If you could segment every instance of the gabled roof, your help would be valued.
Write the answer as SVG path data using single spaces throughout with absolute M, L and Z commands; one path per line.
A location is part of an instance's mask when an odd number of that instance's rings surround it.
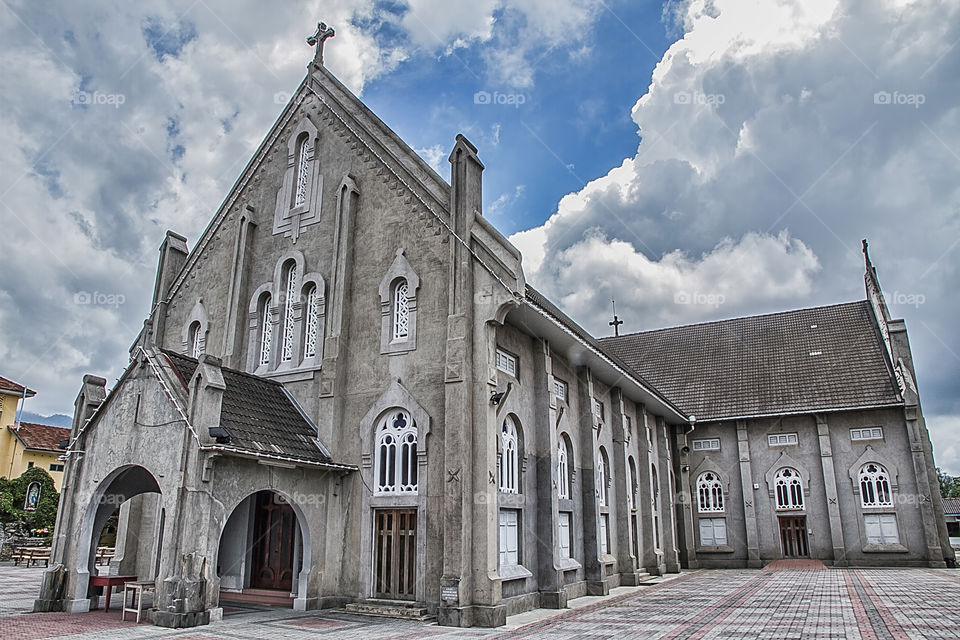
M 960 498 L 941 498 L 943 509 L 945 515 L 960 515 Z
M 70 440 L 71 429 L 33 423 L 21 422 L 18 429 L 14 426 L 7 426 L 8 430 L 19 440 L 24 449 L 37 451 L 60 452 L 66 450 L 59 444 L 65 440 Z
M 230 442 L 224 448 L 248 453 L 287 457 L 308 462 L 332 463 L 331 456 L 317 438 L 317 428 L 289 393 L 277 382 L 222 366 L 221 370 L 226 388 L 223 393 L 220 425 L 230 433 Z M 162 350 L 186 389 L 198 365 L 198 360 L 167 350 Z
M 599 343 L 699 421 L 898 405 L 902 402 L 868 301 L 849 303 L 670 328 L 601 339 Z
M 31 397 L 37 394 L 36 392 L 4 377 L 0 376 L 0 392 L 9 392 L 20 396 L 24 395 L 24 391 L 26 391 L 26 397 Z

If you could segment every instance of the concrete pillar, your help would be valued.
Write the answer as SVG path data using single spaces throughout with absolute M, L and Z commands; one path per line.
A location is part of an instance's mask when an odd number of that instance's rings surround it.
M 839 504 L 835 470 L 829 426 L 826 415 L 817 413 L 816 418 L 818 433 L 818 437 L 827 506 L 830 537 L 833 551 L 833 565 L 839 567 L 848 566 L 843 538 L 842 521 Z
M 588 595 L 608 595 L 609 587 L 604 580 L 603 567 L 599 558 L 599 506 L 596 494 L 596 475 L 595 466 L 598 453 L 597 419 L 593 412 L 594 389 L 591 371 L 585 367 L 580 367 L 577 373 L 581 424 L 579 424 L 581 456 L 583 467 L 579 472 L 582 501 L 584 571 Z
M 693 507 L 694 502 L 688 490 L 691 485 L 689 458 L 690 449 L 687 431 L 693 427 L 685 427 L 676 429 L 675 436 L 675 471 L 677 475 L 677 486 L 673 488 L 677 493 L 677 500 L 675 508 L 676 524 L 679 530 L 680 547 L 679 551 L 681 567 L 691 569 L 698 568 L 699 564 L 696 554 L 696 547 L 694 530 Z
M 652 575 L 662 575 L 664 568 L 661 563 L 661 556 L 657 551 L 657 533 L 659 523 L 653 509 L 654 500 L 653 491 L 652 465 L 656 463 L 656 454 L 655 420 L 645 412 L 645 405 L 640 405 L 638 419 L 638 438 L 643 438 L 638 444 L 639 453 L 638 460 L 638 505 L 640 520 L 642 556 L 641 560 L 644 571 Z
M 629 401 L 624 399 L 621 389 L 615 387 L 611 389 L 611 404 L 610 427 L 612 431 L 613 446 L 611 453 L 611 460 L 616 500 L 611 506 L 616 522 L 616 534 L 615 552 L 621 585 L 634 585 L 638 583 L 637 570 L 640 562 L 634 555 L 631 542 L 632 531 L 630 501 L 632 490 L 628 459 L 630 454 L 630 443 L 634 434 L 627 427 L 626 405 Z
M 675 482 L 672 476 L 673 470 L 673 462 L 671 453 L 672 443 L 670 428 L 659 415 L 656 420 L 657 424 L 657 437 L 659 441 L 658 454 L 658 464 L 660 496 L 659 502 L 661 529 L 662 533 L 661 544 L 666 571 L 670 573 L 676 573 L 680 571 L 679 553 L 677 547 L 676 527 L 674 518 Z
M 744 503 L 745 538 L 747 545 L 747 567 L 752 568 L 758 568 L 762 567 L 759 550 L 758 529 L 755 504 L 756 494 L 753 488 L 753 481 L 747 424 L 745 420 L 736 420 L 740 477 Z

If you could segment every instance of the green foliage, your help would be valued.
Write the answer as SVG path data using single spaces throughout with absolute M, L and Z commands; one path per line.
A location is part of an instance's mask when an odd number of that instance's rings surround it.
M 939 468 L 937 468 L 937 472 L 939 480 L 941 497 L 946 498 L 960 498 L 960 477 L 951 476 L 945 473 Z
M 59 495 L 55 488 L 53 480 L 46 471 L 38 467 L 34 467 L 25 471 L 20 477 L 10 480 L 0 477 L 0 522 L 23 522 L 29 530 L 47 529 L 47 535 L 52 535 L 57 513 Z M 28 487 L 33 482 L 41 483 L 40 498 L 35 510 L 31 511 L 23 510 Z

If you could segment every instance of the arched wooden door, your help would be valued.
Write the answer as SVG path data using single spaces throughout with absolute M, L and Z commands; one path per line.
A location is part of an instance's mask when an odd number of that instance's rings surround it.
M 293 572 L 294 538 L 296 534 L 296 517 L 292 507 L 277 494 L 269 491 L 261 491 L 256 496 L 254 523 L 254 540 L 252 564 L 251 588 L 268 589 L 291 591 L 292 587 Z

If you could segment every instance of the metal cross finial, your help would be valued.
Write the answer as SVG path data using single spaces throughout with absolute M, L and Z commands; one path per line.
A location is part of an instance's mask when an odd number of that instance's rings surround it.
M 335 31 L 332 27 L 328 27 L 324 22 L 318 22 L 316 33 L 306 39 L 307 44 L 316 47 L 314 62 L 323 65 L 323 48 L 325 40 L 335 36 Z
M 619 337 L 619 326 L 625 323 L 617 317 L 615 305 L 615 300 L 612 300 L 613 308 L 613 321 L 609 322 L 609 325 L 614 327 L 615 333 L 615 337 Z

